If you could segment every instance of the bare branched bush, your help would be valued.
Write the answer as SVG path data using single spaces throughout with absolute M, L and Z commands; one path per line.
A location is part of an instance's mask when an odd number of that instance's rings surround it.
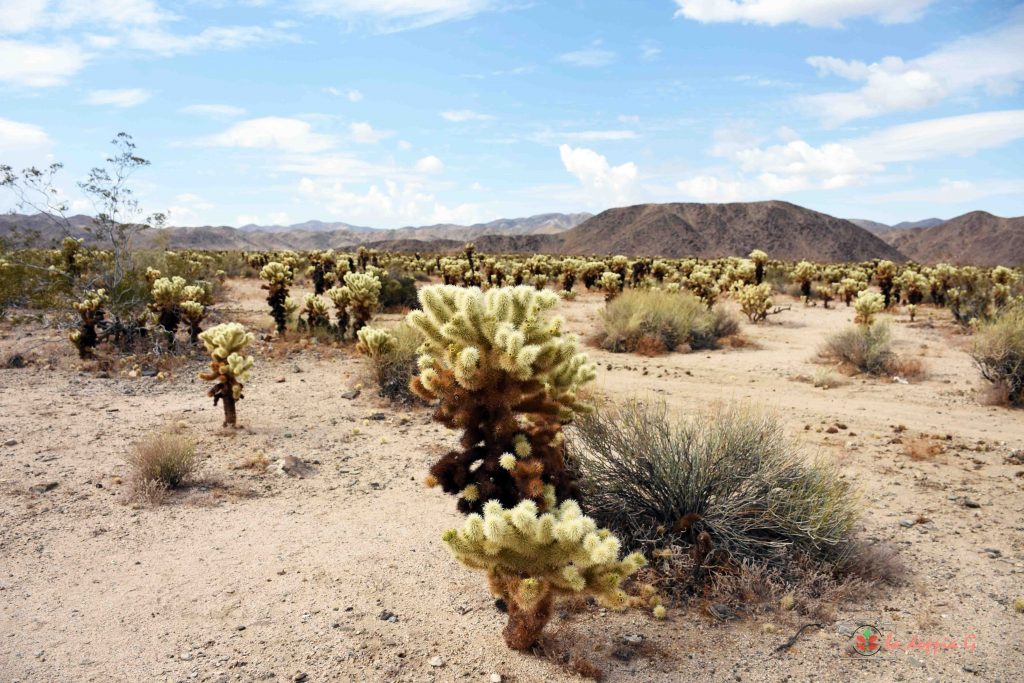
M 180 487 L 194 474 L 199 464 L 195 449 L 195 443 L 187 436 L 165 431 L 149 435 L 143 440 L 137 443 L 126 459 L 131 471 L 132 493 L 138 498 L 151 503 L 159 502 L 166 492 Z

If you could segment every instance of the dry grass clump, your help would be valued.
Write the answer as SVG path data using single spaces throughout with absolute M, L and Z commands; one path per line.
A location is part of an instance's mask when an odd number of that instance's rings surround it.
M 828 389 L 844 386 L 849 384 L 849 379 L 843 375 L 829 368 L 818 368 L 815 372 L 812 380 L 813 386 L 817 388 Z
M 417 372 L 417 351 L 423 341 L 423 335 L 415 328 L 404 321 L 386 331 L 386 337 L 376 344 L 372 343 L 372 337 L 360 336 L 360 351 L 366 355 L 373 375 L 378 384 L 381 396 L 397 403 L 410 404 L 419 400 L 410 389 L 410 381 Z
M 834 468 L 820 461 L 808 462 L 785 437 L 780 422 L 772 416 L 742 407 L 721 408 L 686 420 L 673 420 L 664 404 L 649 405 L 631 402 L 578 418 L 569 434 L 567 454 L 579 477 L 588 514 L 616 532 L 627 547 L 651 549 L 679 546 L 692 558 L 694 583 L 706 574 L 734 568 L 745 562 L 783 568 L 800 558 L 838 568 L 849 560 L 853 529 L 859 516 L 856 497 Z
M 896 376 L 906 379 L 914 379 L 921 378 L 925 372 L 924 364 L 918 359 L 900 357 L 892 350 L 891 329 L 887 321 L 877 321 L 866 325 L 854 325 L 829 336 L 819 354 L 822 358 L 839 363 L 849 369 L 875 376 Z
M 189 436 L 163 431 L 150 435 L 136 444 L 126 459 L 130 469 L 131 492 L 136 499 L 153 504 L 161 502 L 169 491 L 179 488 L 194 474 L 199 464 L 193 440 Z
M 610 301 L 601 315 L 603 327 L 598 339 L 601 347 L 614 352 L 635 352 L 651 355 L 674 351 L 684 345 L 694 349 L 715 348 L 720 338 L 736 334 L 739 329 L 739 319 L 733 314 L 720 308 L 710 312 L 701 300 L 686 292 L 673 292 L 657 289 L 642 290 L 628 289 Z
M 975 335 L 971 353 L 983 376 L 987 380 L 996 388 L 995 393 L 1004 397 L 1007 404 L 1017 406 L 1024 405 L 1024 305 L 1018 305 L 1003 311 L 995 320 L 980 324 Z

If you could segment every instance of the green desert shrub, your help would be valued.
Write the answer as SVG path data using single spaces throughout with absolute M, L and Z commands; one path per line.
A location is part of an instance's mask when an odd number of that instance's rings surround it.
M 781 423 L 772 415 L 744 407 L 725 407 L 684 419 L 673 418 L 664 404 L 627 403 L 579 417 L 567 434 L 567 460 L 579 478 L 586 513 L 618 535 L 627 549 L 688 548 L 696 567 L 736 568 L 744 562 L 779 567 L 803 560 L 840 566 L 847 560 L 858 515 L 857 498 L 835 469 L 824 462 L 806 460 L 786 437 Z
M 387 330 L 373 327 L 365 327 L 359 331 L 357 349 L 367 357 L 382 396 L 394 402 L 406 404 L 414 402 L 417 398 L 410 388 L 410 381 L 417 373 L 417 364 L 418 350 L 423 341 L 423 337 L 417 329 L 404 321 L 396 326 Z
M 855 325 L 828 336 L 820 356 L 874 376 L 888 374 L 898 360 L 891 347 L 891 332 L 888 322 L 879 321 L 868 325 Z
M 984 378 L 997 387 L 1011 405 L 1024 405 L 1024 305 L 1017 305 L 1004 311 L 993 320 L 980 325 L 975 335 L 971 353 Z
M 686 343 L 692 348 L 715 348 L 718 339 L 738 331 L 738 321 L 735 316 L 718 309 L 710 311 L 699 298 L 686 292 L 673 292 L 657 289 L 628 289 L 608 303 L 602 314 L 603 330 L 600 336 L 601 347 L 614 352 L 656 351 L 669 352 Z

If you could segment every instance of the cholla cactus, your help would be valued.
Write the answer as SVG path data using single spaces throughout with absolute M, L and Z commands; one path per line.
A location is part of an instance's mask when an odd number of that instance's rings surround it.
M 583 515 L 576 501 L 569 500 L 556 507 L 552 493 L 548 505 L 549 511 L 541 515 L 534 501 L 523 501 L 511 509 L 505 509 L 496 501 L 490 501 L 483 507 L 483 515 L 473 514 L 467 518 L 462 529 L 447 530 L 442 539 L 456 558 L 467 567 L 486 572 L 493 595 L 504 599 L 508 609 L 508 621 L 503 633 L 508 646 L 517 650 L 527 650 L 537 642 L 553 611 L 555 600 L 562 595 L 595 596 L 605 607 L 623 609 L 629 600 L 620 586 L 623 579 L 645 565 L 644 557 L 637 552 L 619 560 L 620 542 L 607 529 L 599 528 L 593 520 Z
M 622 290 L 623 284 L 623 278 L 617 273 L 609 270 L 604 272 L 599 279 L 598 284 L 605 293 L 605 301 L 610 301 L 616 297 Z
M 153 282 L 151 293 L 153 300 L 149 307 L 157 316 L 158 323 L 165 333 L 169 345 L 173 346 L 175 333 L 180 324 L 182 316 L 181 305 L 185 299 L 184 291 L 188 282 L 183 278 L 178 276 L 174 276 L 169 278 L 163 277 L 157 279 Z
M 194 344 L 198 342 L 202 322 L 205 318 L 207 313 L 207 308 L 201 302 L 189 300 L 183 302 L 180 307 L 181 312 L 183 317 L 189 326 L 189 331 L 190 343 Z
M 357 346 L 357 350 L 371 358 L 376 358 L 388 355 L 393 352 L 397 347 L 398 342 L 394 335 L 387 330 L 378 328 L 364 327 L 357 334 L 358 341 Z
M 917 304 L 908 304 L 906 308 L 908 313 L 910 322 L 914 322 L 915 320 L 917 309 Z
M 364 273 L 347 273 L 344 278 L 345 286 L 349 291 L 350 295 L 349 309 L 352 317 L 352 329 L 353 335 L 357 335 L 360 329 L 367 324 L 378 307 L 381 282 L 377 277 Z
M 836 292 L 843 300 L 848 308 L 858 293 L 866 289 L 868 285 L 866 280 L 855 277 L 845 277 L 837 284 Z
M 897 267 L 892 261 L 886 260 L 880 260 L 875 269 L 875 278 L 878 284 L 882 294 L 884 303 L 884 308 L 888 309 L 892 303 L 892 292 L 895 282 L 897 271 Z
M 817 275 L 817 269 L 814 264 L 807 261 L 800 261 L 794 268 L 792 272 L 792 277 L 795 282 L 799 283 L 800 287 L 801 297 L 806 298 L 805 304 L 810 301 L 812 283 Z
M 69 333 L 69 339 L 77 349 L 80 357 L 84 359 L 91 357 L 98 340 L 96 325 L 103 321 L 105 315 L 104 306 L 110 301 L 104 289 L 88 291 L 83 301 L 72 304 L 80 316 L 79 328 Z
M 243 382 L 248 380 L 249 370 L 255 365 L 252 356 L 245 356 L 242 351 L 254 340 L 254 335 L 250 333 L 240 323 L 225 323 L 213 327 L 198 336 L 211 356 L 210 371 L 198 375 L 202 380 L 217 382 L 207 393 L 214 399 L 215 407 L 219 400 L 223 401 L 225 427 L 236 427 L 236 402 L 242 399 Z
M 351 301 L 351 292 L 347 286 L 337 287 L 330 288 L 326 293 L 328 297 L 332 302 L 335 307 L 336 319 L 336 327 L 339 337 L 343 338 L 348 328 L 350 319 L 349 308 Z
M 749 254 L 748 258 L 754 263 L 755 269 L 755 284 L 759 285 L 763 282 L 764 274 L 764 268 L 768 261 L 768 257 L 767 253 L 759 249 L 755 249 Z
M 866 326 L 871 324 L 875 315 L 885 309 L 885 305 L 883 296 L 877 293 L 865 290 L 858 293 L 857 297 L 854 303 L 855 314 L 855 322 Z
M 82 268 L 82 246 L 85 241 L 81 238 L 76 238 L 69 236 L 63 238 L 61 246 L 61 260 L 66 274 L 73 279 L 80 275 Z
M 686 281 L 686 286 L 692 293 L 703 301 L 709 310 L 712 308 L 720 292 L 720 287 L 718 281 L 709 267 L 705 266 L 697 266 L 692 269 Z
M 451 429 L 462 429 L 461 450 L 450 451 L 431 467 L 428 485 L 440 484 L 445 492 L 459 495 L 458 507 L 461 512 L 479 512 L 489 499 L 509 507 L 527 498 L 544 505 L 544 485 L 553 485 L 558 501 L 577 496 L 578 486 L 564 465 L 561 427 L 579 411 L 588 409 L 578 398 L 578 389 L 595 378 L 594 368 L 580 351 L 576 336 L 563 333 L 561 318 L 545 319 L 543 313 L 555 306 L 559 298 L 552 291 L 539 292 L 527 286 L 481 290 L 446 286 L 431 286 L 420 289 L 421 310 L 408 315 L 408 322 L 422 332 L 425 338 L 418 364 L 421 372 L 412 381 L 412 390 L 426 401 L 440 400 L 433 417 Z
M 270 306 L 278 333 L 282 334 L 286 328 L 288 317 L 285 303 L 288 298 L 288 288 L 292 282 L 293 276 L 292 270 L 282 263 L 275 261 L 268 263 L 261 269 L 259 277 L 267 283 L 261 286 L 268 291 L 267 301 Z
M 745 285 L 737 291 L 736 297 L 742 311 L 753 324 L 766 319 L 773 304 L 771 297 L 772 288 L 769 284 L 764 283 L 756 285 Z
M 325 251 L 314 251 L 310 253 L 308 257 L 310 264 L 309 274 L 314 284 L 314 293 L 319 296 L 324 293 L 327 287 L 334 278 L 335 260 L 335 255 L 332 249 Z
M 307 294 L 304 300 L 302 311 L 305 316 L 305 324 L 309 330 L 324 329 L 330 327 L 330 321 L 328 309 L 326 301 L 316 294 Z

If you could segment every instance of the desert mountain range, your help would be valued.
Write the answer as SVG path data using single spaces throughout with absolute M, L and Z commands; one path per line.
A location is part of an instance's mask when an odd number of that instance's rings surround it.
M 850 261 L 884 258 L 899 261 L 969 263 L 979 265 L 1024 265 L 1024 218 L 1002 218 L 979 210 L 946 221 L 935 219 L 889 225 L 861 219 L 845 220 L 779 200 L 744 203 L 714 204 L 686 203 L 646 204 L 610 209 L 597 215 L 552 213 L 464 226 L 449 224 L 383 230 L 336 222 L 307 221 L 296 225 L 172 227 L 143 234 L 148 245 L 177 249 L 233 250 L 328 249 L 352 249 L 359 245 L 399 251 L 457 251 L 466 241 L 473 241 L 481 251 L 493 253 L 554 253 L 579 256 L 617 254 L 632 256 L 701 257 L 742 256 L 759 247 L 774 257 L 787 260 Z M 0 237 L 17 227 L 37 231 L 41 246 L 57 244 L 65 231 L 46 215 L 0 215 Z M 83 228 L 92 220 L 87 216 L 72 216 L 68 220 L 73 235 L 86 236 Z

